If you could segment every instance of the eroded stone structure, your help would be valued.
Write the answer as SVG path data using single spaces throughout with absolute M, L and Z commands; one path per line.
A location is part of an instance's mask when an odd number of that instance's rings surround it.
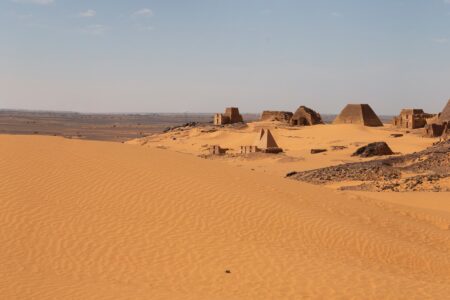
M 279 147 L 269 129 L 261 129 L 253 145 L 249 146 L 241 146 L 241 154 L 253 153 L 257 152 L 270 153 L 279 153 L 284 151 Z
M 447 122 L 443 128 L 443 132 L 441 136 L 441 139 L 445 141 L 450 140 L 450 122 Z
M 446 122 L 450 122 L 450 99 L 449 99 L 446 105 L 443 110 L 439 116 L 439 120 L 441 123 Z
M 309 108 L 304 106 L 300 106 L 294 114 L 290 121 L 290 125 L 295 126 L 310 126 L 320 124 L 324 124 L 320 114 L 313 110 Z
M 428 137 L 439 137 L 443 135 L 444 133 L 444 129 L 446 126 L 446 124 L 432 123 L 431 124 L 427 124 L 425 127 L 425 135 Z
M 400 115 L 394 118 L 392 122 L 393 125 L 399 127 L 408 129 L 412 129 L 421 128 L 425 127 L 427 123 L 427 119 L 432 118 L 434 115 L 426 113 L 421 109 L 402 109 Z
M 219 113 L 214 115 L 214 125 L 221 125 L 238 123 L 243 121 L 242 115 L 239 113 L 239 109 L 236 107 L 231 107 L 226 109 L 224 114 L 219 114 Z
M 374 127 L 383 126 L 381 121 L 372 109 L 368 104 L 348 104 L 341 112 L 333 122 L 333 124 L 357 124 Z
M 293 113 L 292 112 L 282 111 L 263 111 L 263 114 L 262 112 L 260 121 L 278 121 L 286 123 L 289 123 L 293 115 Z
M 209 147 L 209 154 L 212 155 L 225 155 L 228 150 L 229 149 L 222 148 L 218 145 L 213 145 Z
M 241 146 L 240 149 L 240 153 L 243 154 L 253 153 L 260 152 L 258 148 L 256 147 L 258 146 L 254 146 L 252 145 L 250 146 Z
M 443 139 L 447 139 L 449 135 L 450 127 L 449 122 L 450 124 L 450 100 L 449 100 L 441 113 L 436 117 L 428 120 L 428 124 L 425 127 L 425 135 L 429 137 L 442 137 Z

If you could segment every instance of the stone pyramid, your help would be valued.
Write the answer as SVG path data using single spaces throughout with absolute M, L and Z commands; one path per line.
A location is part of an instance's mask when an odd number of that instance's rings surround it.
M 379 118 L 368 104 L 348 104 L 341 112 L 336 118 L 333 122 L 333 124 L 358 124 L 366 126 L 376 127 L 379 126 L 383 126 L 383 125 Z
M 256 140 L 254 144 L 256 146 L 260 149 L 279 148 L 274 138 L 269 129 L 265 130 L 266 129 L 261 129 Z
M 441 113 L 438 119 L 438 121 L 439 123 L 450 122 L 450 100 L 449 100 Z

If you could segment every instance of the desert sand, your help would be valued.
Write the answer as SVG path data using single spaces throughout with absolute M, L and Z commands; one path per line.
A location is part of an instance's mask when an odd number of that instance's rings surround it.
M 251 122 L 247 127 L 239 129 L 227 127 L 223 128 L 212 127 L 211 132 L 204 128 L 193 128 L 188 130 L 170 132 L 133 140 L 127 143 L 142 145 L 146 147 L 159 148 L 196 155 L 207 153 L 209 145 L 219 145 L 224 148 L 229 148 L 228 154 L 238 153 L 241 145 L 252 145 L 261 127 L 270 129 L 277 142 L 283 149 L 285 153 L 281 155 L 251 155 L 246 158 L 239 157 L 222 159 L 215 157 L 232 165 L 263 172 L 268 172 L 277 176 L 283 176 L 292 170 L 301 171 L 352 162 L 368 160 L 350 156 L 359 146 L 374 142 L 383 141 L 387 142 L 394 152 L 401 154 L 406 154 L 422 150 L 432 145 L 437 140 L 430 138 L 422 138 L 420 129 L 407 134 L 405 129 L 399 129 L 387 124 L 383 127 L 367 127 L 360 125 L 341 124 L 337 125 L 320 125 L 300 127 L 289 127 L 276 122 Z M 320 154 L 310 154 L 311 148 L 321 148 L 329 150 Z M 346 146 L 343 150 L 332 151 L 331 146 Z M 398 138 L 391 137 L 396 132 L 405 136 Z
M 280 174 L 293 167 L 306 169 L 350 159 L 351 148 L 313 157 L 307 152 L 311 146 L 317 147 L 365 142 L 380 138 L 389 139 L 390 130 L 341 125 L 320 126 L 289 131 L 272 130 L 282 148 L 287 148 L 285 162 L 275 159 L 235 160 L 208 160 L 196 157 L 203 145 L 220 142 L 221 146 L 234 147 L 253 141 L 253 128 L 245 129 L 240 140 L 230 132 L 218 131 L 207 134 L 193 131 L 174 140 L 168 134 L 127 144 L 63 139 L 58 137 L 0 135 L 0 299 L 312 299 L 445 299 L 450 295 L 450 204 L 442 201 L 427 208 L 373 197 L 369 194 L 344 192 L 285 179 Z M 433 141 L 409 135 L 402 138 L 387 140 L 395 152 L 419 151 Z

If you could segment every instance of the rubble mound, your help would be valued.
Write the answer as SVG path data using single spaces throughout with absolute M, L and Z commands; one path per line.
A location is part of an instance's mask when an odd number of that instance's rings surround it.
M 297 180 L 303 181 L 316 184 L 324 184 L 332 182 L 349 181 L 363 181 L 361 180 L 375 181 L 380 179 L 387 180 L 397 179 L 401 177 L 401 172 L 392 168 L 387 164 L 385 164 L 381 161 L 377 160 L 376 161 L 352 163 L 335 166 L 327 167 L 319 169 L 300 172 L 292 172 L 288 173 L 287 177 L 291 177 Z
M 371 143 L 356 150 L 356 152 L 351 156 L 369 157 L 378 156 L 389 155 L 393 155 L 394 153 L 387 144 L 388 143 L 382 142 L 374 142 L 376 143 Z
M 430 175 L 419 175 L 391 181 L 377 181 L 364 183 L 356 186 L 346 186 L 339 188 L 342 190 L 367 191 L 388 191 L 395 192 L 418 191 L 446 192 L 450 191 L 450 187 L 440 184 L 445 179 L 450 178 L 450 174 L 434 174 Z
M 166 133 L 171 131 L 175 131 L 181 129 L 197 127 L 201 125 L 199 122 L 188 122 L 181 125 L 169 127 L 166 127 L 163 131 L 163 133 Z
M 362 185 L 340 188 L 347 190 L 386 191 L 449 191 L 449 187 L 442 183 L 450 178 L 450 141 L 445 141 L 422 151 L 410 154 L 363 162 L 343 164 L 319 169 L 300 172 L 289 172 L 286 177 L 315 184 L 324 184 L 348 181 L 363 181 Z

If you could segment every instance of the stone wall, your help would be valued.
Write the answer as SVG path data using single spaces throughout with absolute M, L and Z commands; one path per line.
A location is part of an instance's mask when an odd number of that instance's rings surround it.
M 282 111 L 263 111 L 263 113 L 261 115 L 261 121 L 278 121 L 282 122 L 289 123 L 293 115 L 293 113 L 292 112 Z

